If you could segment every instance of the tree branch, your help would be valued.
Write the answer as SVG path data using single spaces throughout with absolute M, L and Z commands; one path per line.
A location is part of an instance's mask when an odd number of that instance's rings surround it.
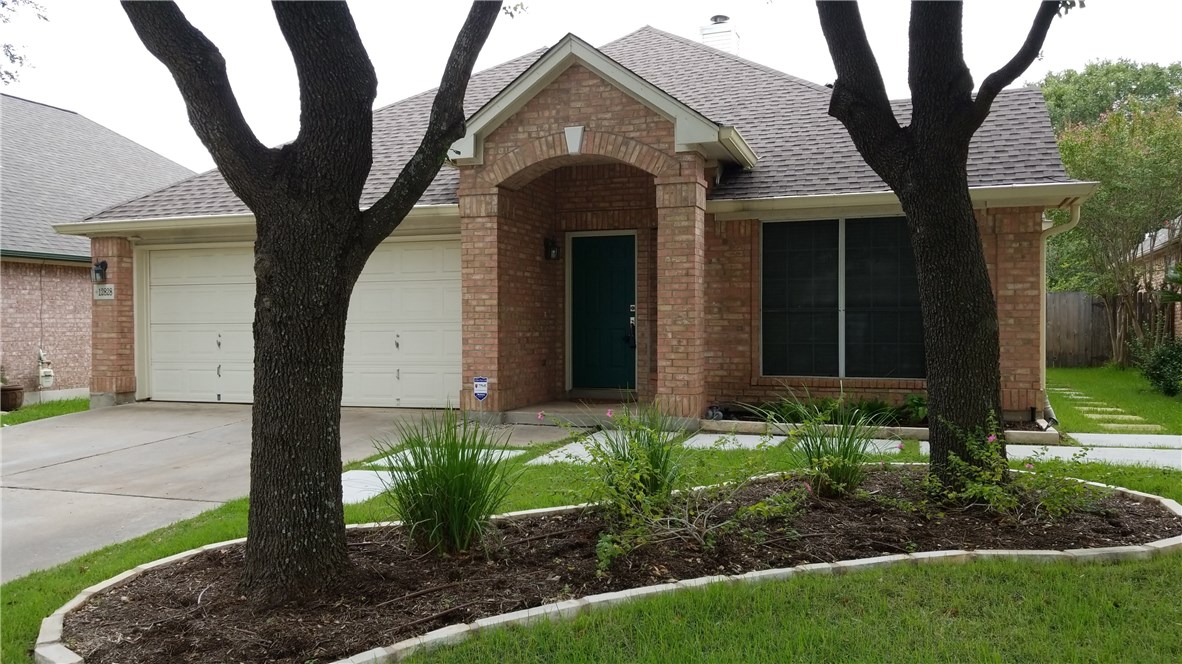
M 820 0 L 817 5 L 821 26 L 837 73 L 828 113 L 845 125 L 859 152 L 871 167 L 893 188 L 898 181 L 897 165 L 903 162 L 895 157 L 907 148 L 907 133 L 899 125 L 893 114 L 879 67 L 868 41 L 857 2 Z
M 973 130 L 980 126 L 987 116 L 994 100 L 1001 90 L 1015 80 L 1033 63 L 1041 50 L 1052 22 L 1058 13 L 1061 5 L 1060 0 L 1044 0 L 1040 5 L 1035 18 L 1025 41 L 1016 54 L 1002 67 L 988 76 L 979 89 L 974 103 L 973 114 Z
M 346 2 L 301 2 L 277 1 L 272 3 L 277 22 L 293 57 L 299 83 L 301 111 L 299 134 L 288 148 L 294 158 L 307 161 L 313 167 L 331 160 L 333 168 L 320 173 L 332 187 L 340 186 L 350 199 L 358 200 L 372 164 L 373 105 L 377 89 L 377 76 Z M 303 173 L 308 168 L 300 167 L 296 170 Z
M 249 206 L 252 202 L 248 197 L 258 184 L 266 180 L 278 153 L 258 141 L 246 121 L 229 83 L 225 61 L 217 47 L 189 22 L 174 2 L 140 2 L 124 0 L 121 4 L 138 36 L 150 52 L 167 67 L 176 82 L 186 105 L 190 121 L 199 138 L 208 150 L 229 186 Z
M 434 100 L 428 126 L 416 152 L 407 162 L 386 194 L 363 213 L 363 227 L 360 247 L 366 255 L 398 226 L 436 176 L 447 155 L 447 151 L 453 143 L 464 135 L 466 117 L 462 106 L 475 61 L 501 10 L 501 1 L 475 0 L 467 18 L 456 39 Z

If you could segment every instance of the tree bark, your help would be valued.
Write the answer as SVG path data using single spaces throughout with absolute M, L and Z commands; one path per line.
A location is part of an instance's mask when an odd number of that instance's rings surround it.
M 449 56 L 426 130 L 418 148 L 387 193 L 369 210 L 360 210 L 360 198 L 372 164 L 372 104 L 376 94 L 377 77 L 344 2 L 273 2 L 277 21 L 294 58 L 300 87 L 301 127 L 295 140 L 279 149 L 262 147 L 247 125 L 229 85 L 225 62 L 214 45 L 170 2 L 122 2 L 122 6 L 144 44 L 171 72 L 185 101 L 190 120 L 230 187 L 249 206 L 256 219 L 255 267 L 256 283 L 254 334 L 255 351 L 250 500 L 244 583 L 258 599 L 270 604 L 298 598 L 332 584 L 347 567 L 341 481 L 340 413 L 345 329 L 351 292 L 372 251 L 397 227 L 435 177 L 445 160 L 447 148 L 465 132 L 463 102 L 474 63 L 502 7 L 500 1 L 475 1 Z
M 909 83 L 912 93 L 912 124 L 900 128 L 888 101 L 878 66 L 867 39 L 856 2 L 817 2 L 822 29 L 837 72 L 828 112 L 844 124 L 860 154 L 898 197 L 907 219 L 916 263 L 925 342 L 930 419 L 931 472 L 945 484 L 957 484 L 948 462 L 952 454 L 967 462 L 966 436 L 985 434 L 991 418 L 1002 419 L 997 307 L 968 190 L 967 163 L 970 140 L 985 118 L 996 95 L 1026 69 L 1037 56 L 1060 2 L 1042 2 L 1023 45 L 1008 63 L 988 77 L 974 98 L 972 78 L 963 58 L 961 2 L 912 2 L 909 30 Z
M 1001 418 L 998 321 L 995 300 L 963 168 L 938 168 L 949 160 L 920 154 L 916 165 L 909 170 L 908 185 L 900 191 L 899 198 L 908 221 L 916 263 L 927 361 L 927 389 L 931 416 L 929 428 L 930 460 L 932 471 L 944 481 L 954 480 L 945 473 L 951 453 L 968 462 L 966 436 L 985 435 L 990 416 Z

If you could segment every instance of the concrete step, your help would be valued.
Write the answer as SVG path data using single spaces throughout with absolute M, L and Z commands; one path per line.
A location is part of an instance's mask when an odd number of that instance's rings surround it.
M 1083 413 L 1086 418 L 1110 422 L 1144 422 L 1144 418 L 1136 415 L 1126 414 L 1098 413 Z
M 1076 409 L 1083 413 L 1123 413 L 1122 409 L 1113 407 L 1080 406 L 1076 407 Z

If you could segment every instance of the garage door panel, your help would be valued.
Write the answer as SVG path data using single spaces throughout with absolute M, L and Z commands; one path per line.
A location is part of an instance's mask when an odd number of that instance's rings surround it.
M 253 365 L 254 358 L 253 339 L 253 324 L 240 324 L 231 326 L 222 326 L 219 330 L 221 344 L 220 351 L 223 362 L 234 363 L 245 363 Z
M 398 406 L 395 401 L 398 391 L 398 382 L 393 371 L 382 368 L 372 367 L 346 367 L 343 380 L 343 391 L 347 398 L 343 399 L 343 405 L 360 406 Z
M 249 403 L 253 401 L 253 363 L 224 363 L 219 366 L 221 374 L 219 385 L 220 401 L 231 403 Z
M 235 323 L 242 321 L 243 311 L 248 314 L 247 323 L 253 319 L 254 284 L 228 284 L 226 285 L 152 286 L 150 292 L 150 305 L 152 313 L 152 320 L 176 324 Z
M 197 361 L 202 362 L 215 362 L 219 352 L 214 339 L 216 333 L 216 326 L 153 325 L 152 329 L 151 360 L 153 364 Z
M 153 391 L 153 398 L 164 400 L 176 400 L 206 402 L 213 402 L 217 400 L 218 378 L 215 367 L 202 367 L 189 364 L 161 363 L 153 366 L 151 376 Z
M 408 364 L 419 365 L 434 364 L 453 359 L 458 367 L 459 362 L 460 344 L 460 333 L 458 329 L 444 330 L 433 327 L 428 324 L 423 324 L 411 329 L 405 329 L 401 334 L 400 360 Z
M 349 325 L 346 330 L 345 352 L 344 356 L 346 364 L 367 362 L 385 364 L 393 366 L 397 358 L 398 349 L 395 345 L 395 332 L 391 328 L 380 325 L 370 324 L 368 325 Z
M 247 247 L 161 251 L 153 252 L 149 278 L 150 285 L 173 285 L 188 286 L 195 285 L 248 284 L 253 288 L 254 280 L 252 248 Z
M 459 373 L 450 371 L 451 367 L 443 364 L 436 364 L 419 367 L 408 367 L 401 370 L 401 392 L 403 396 L 400 405 L 404 407 L 440 407 L 448 405 L 455 405 L 459 389 Z
M 442 407 L 457 397 L 460 384 L 460 250 L 458 240 L 388 243 L 374 252 L 351 297 L 344 361 L 343 405 L 423 407 Z M 149 276 L 151 395 L 154 399 L 205 401 L 250 401 L 253 387 L 253 317 L 254 295 L 253 256 L 250 247 L 155 251 L 149 253 Z

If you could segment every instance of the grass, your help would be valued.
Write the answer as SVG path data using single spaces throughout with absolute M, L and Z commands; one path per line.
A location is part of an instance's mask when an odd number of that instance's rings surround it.
M 1109 367 L 1093 368 L 1047 368 L 1047 386 L 1070 388 L 1129 414 L 1138 415 L 1150 423 L 1161 425 L 1164 429 L 1163 434 L 1182 434 L 1182 396 L 1168 397 L 1154 390 L 1138 370 Z M 1096 421 L 1086 417 L 1074 406 L 1080 402 L 1052 393 L 1052 405 L 1060 422 L 1059 429 L 1069 433 L 1105 433 Z
M 833 578 L 808 578 L 752 587 L 730 586 L 662 597 L 583 617 L 574 622 L 494 632 L 461 646 L 425 655 L 416 661 L 758 661 L 762 660 L 865 661 L 915 660 L 916 653 L 935 661 L 1034 661 L 1063 659 L 1064 652 L 1079 660 L 1127 660 L 1129 643 L 1136 643 L 1138 661 L 1178 661 L 1182 644 L 1171 638 L 1182 620 L 1174 595 L 1182 583 L 1182 565 L 1173 557 L 1111 566 L 1070 566 L 999 563 L 895 570 Z M 42 620 L 84 588 L 137 565 L 204 544 L 245 536 L 248 503 L 241 499 L 140 537 L 93 552 L 48 570 L 39 571 L 0 586 L 0 662 L 27 662 Z M 530 448 L 530 453 L 510 460 L 522 474 L 503 505 L 505 511 L 585 502 L 592 494 L 590 468 L 565 464 L 530 466 L 524 462 L 560 446 L 562 442 Z M 759 451 L 688 451 L 686 469 L 692 484 L 706 484 L 742 470 L 756 473 L 788 469 L 791 463 L 787 450 L 775 448 Z M 1076 476 L 1182 499 L 1182 472 L 1159 469 L 1088 464 L 1077 469 Z M 391 519 L 383 498 L 345 507 L 349 524 Z M 915 441 L 907 441 L 901 454 L 873 457 L 899 461 L 922 461 Z
M 49 401 L 34 405 L 27 405 L 17 410 L 0 415 L 0 422 L 5 426 L 12 425 L 88 410 L 89 406 L 89 400 L 86 396 L 77 398 Z
M 835 577 L 813 576 L 756 585 L 714 585 L 698 590 L 664 595 L 562 622 L 484 632 L 462 645 L 424 653 L 410 660 L 419 664 L 529 662 L 980 662 L 1126 661 L 1175 662 L 1182 658 L 1182 642 L 1176 637 L 1182 606 L 1173 600 L 1181 576 L 1176 556 L 1128 565 L 1023 564 L 1012 562 L 982 562 L 956 567 L 937 566 L 903 567 Z

